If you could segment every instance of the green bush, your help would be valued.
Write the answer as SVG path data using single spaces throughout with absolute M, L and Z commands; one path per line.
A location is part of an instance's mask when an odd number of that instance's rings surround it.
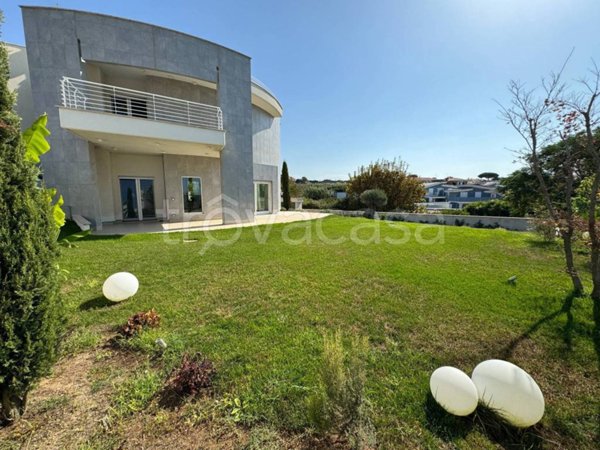
M 29 129 L 26 145 L 20 131 L 20 119 L 13 113 L 14 97 L 7 88 L 9 73 L 6 47 L 0 42 L 0 343 L 0 422 L 11 422 L 18 419 L 25 411 L 28 390 L 39 378 L 47 373 L 57 354 L 57 348 L 62 322 L 62 303 L 57 293 L 58 281 L 58 270 L 56 262 L 58 255 L 57 237 L 58 233 L 49 191 L 38 185 L 39 168 L 32 160 L 49 148 L 46 140 L 45 118 L 36 122 L 43 134 Z M 38 151 L 37 155 L 29 155 L 30 147 Z
M 452 215 L 469 215 L 468 212 L 463 209 L 460 209 L 456 208 L 458 209 L 443 209 L 429 211 L 433 214 Z
M 534 219 L 534 231 L 546 242 L 552 242 L 556 240 L 557 236 L 557 225 L 555 221 L 549 218 L 544 218 L 538 217 Z
M 334 434 L 346 438 L 349 445 L 353 448 L 373 447 L 375 443 L 374 432 L 368 416 L 369 405 L 365 397 L 366 363 L 368 352 L 368 340 L 364 338 L 354 337 L 351 342 L 351 349 L 347 354 L 343 346 L 341 333 L 338 331 L 335 335 L 325 335 L 323 353 L 319 376 L 320 383 L 317 390 L 308 400 L 308 416 L 311 424 L 317 433 L 325 437 Z
M 290 180 L 287 163 L 284 161 L 283 163 L 281 177 L 282 202 L 282 206 L 285 210 L 289 210 L 291 206 L 290 184 Z
M 304 199 L 303 204 L 303 209 L 335 209 L 336 199 L 332 198 L 326 198 L 320 200 Z
M 335 204 L 333 205 L 333 209 L 337 209 L 351 211 L 356 211 L 361 209 L 362 205 L 358 196 L 356 195 L 347 195 L 345 199 L 336 200 Z
M 377 210 L 384 207 L 387 203 L 387 195 L 383 190 L 379 189 L 370 189 L 361 193 L 360 197 L 360 201 L 371 210 Z
M 374 189 L 381 189 L 386 193 L 387 197 L 386 210 L 397 210 L 414 211 L 425 194 L 425 190 L 422 183 L 415 177 L 410 176 L 407 171 L 408 167 L 403 161 L 394 159 L 393 161 L 382 160 L 374 162 L 366 166 L 361 166 L 350 178 L 346 191 L 350 194 L 359 195 L 367 190 Z
M 487 216 L 510 217 L 511 215 L 511 210 L 510 206 L 506 201 L 500 200 L 492 200 L 488 201 L 474 202 L 467 205 L 462 208 L 470 215 Z
M 324 187 L 316 186 L 308 186 L 304 191 L 304 198 L 315 200 L 319 200 L 329 198 L 333 196 L 330 190 Z

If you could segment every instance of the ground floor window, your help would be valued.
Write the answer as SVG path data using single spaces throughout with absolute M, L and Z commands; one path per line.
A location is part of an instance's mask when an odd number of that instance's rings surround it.
M 185 213 L 193 213 L 202 212 L 202 198 L 201 179 L 198 177 L 182 177 L 183 204 Z
M 255 182 L 255 206 L 256 212 L 270 212 L 270 209 L 271 183 L 267 182 Z

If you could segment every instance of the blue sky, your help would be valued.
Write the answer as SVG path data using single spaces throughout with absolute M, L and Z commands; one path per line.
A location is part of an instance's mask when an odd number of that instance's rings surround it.
M 513 131 L 498 119 L 497 106 L 493 100 L 506 101 L 506 83 L 513 78 L 534 84 L 548 71 L 558 68 L 574 46 L 575 52 L 566 71 L 567 80 L 583 76 L 591 58 L 600 61 L 600 0 L 320 0 L 186 1 L 182 0 L 72 1 L 62 0 L 31 3 L 100 12 L 156 24 L 196 35 L 232 48 L 252 57 L 253 75 L 270 87 L 285 107 L 282 125 L 282 157 L 289 163 L 291 176 L 314 178 L 344 178 L 358 166 L 380 158 L 400 157 L 408 163 L 411 172 L 424 176 L 475 176 L 482 171 L 494 171 L 504 175 L 517 168 L 511 150 L 522 145 Z M 19 4 L 27 2 L 2 1 L 4 13 L 3 40 L 24 44 Z

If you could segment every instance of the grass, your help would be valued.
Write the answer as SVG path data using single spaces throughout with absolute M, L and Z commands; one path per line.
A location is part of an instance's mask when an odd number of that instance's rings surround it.
M 214 361 L 218 370 L 214 394 L 219 399 L 239 399 L 244 408 L 238 423 L 250 429 L 252 445 L 278 441 L 278 437 L 304 433 L 308 425 L 306 402 L 318 385 L 318 370 L 324 333 L 342 329 L 348 344 L 351 336 L 365 336 L 370 340 L 366 388 L 378 441 L 382 448 L 423 447 L 493 448 L 499 445 L 592 448 L 599 438 L 599 361 L 592 342 L 592 303 L 587 297 L 569 301 L 569 283 L 558 248 L 539 245 L 535 237 L 527 233 L 407 224 L 381 224 L 380 243 L 356 244 L 347 239 L 353 235 L 365 240 L 373 234 L 374 221 L 333 217 L 323 221 L 243 229 L 239 240 L 231 246 L 213 246 L 202 254 L 207 238 L 203 232 L 167 235 L 133 235 L 119 238 L 85 237 L 72 248 L 64 248 L 60 265 L 68 274 L 61 291 L 69 307 L 72 336 L 67 346 L 69 354 L 97 347 L 99 334 L 115 328 L 136 312 L 155 308 L 161 316 L 161 328 L 146 331 L 128 344 L 141 354 L 154 355 L 156 338 L 163 337 L 169 346 L 161 362 L 133 374 L 113 392 L 113 407 L 123 420 L 147 407 L 183 351 L 199 351 Z M 459 418 L 446 415 L 428 396 L 429 374 L 440 365 L 455 365 L 469 374 L 477 363 L 490 358 L 506 358 L 527 370 L 538 382 L 546 398 L 547 411 L 543 421 L 520 440 L 519 433 L 492 433 L 477 417 Z M 116 271 L 132 271 L 140 280 L 140 290 L 133 299 L 113 305 L 100 297 L 103 280 Z M 418 244 L 415 233 L 429 239 L 443 232 L 443 241 L 430 245 Z M 212 232 L 213 238 L 226 239 L 236 233 L 235 229 Z M 393 246 L 384 239 L 401 237 L 411 234 L 407 242 Z M 324 234 L 330 239 L 345 237 L 345 242 L 331 245 L 318 238 Z M 519 277 L 515 287 L 506 282 L 511 275 Z M 269 230 L 269 237 L 260 244 L 256 240 Z
M 115 418 L 122 418 L 145 409 L 161 386 L 161 379 L 158 373 L 151 369 L 147 368 L 142 371 L 135 374 L 128 380 L 116 386 L 111 412 Z

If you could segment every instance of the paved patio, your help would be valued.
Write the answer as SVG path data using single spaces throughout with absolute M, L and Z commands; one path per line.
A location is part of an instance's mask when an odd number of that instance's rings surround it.
M 325 213 L 306 211 L 283 211 L 276 214 L 260 215 L 255 216 L 255 221 L 253 222 L 238 224 L 230 224 L 224 225 L 221 220 L 194 221 L 184 222 L 161 222 L 157 221 L 139 222 L 122 222 L 111 224 L 104 224 L 101 230 L 95 230 L 92 234 L 99 235 L 123 235 L 141 233 L 166 233 L 188 231 L 214 230 L 272 224 L 285 223 L 319 219 L 330 215 Z

